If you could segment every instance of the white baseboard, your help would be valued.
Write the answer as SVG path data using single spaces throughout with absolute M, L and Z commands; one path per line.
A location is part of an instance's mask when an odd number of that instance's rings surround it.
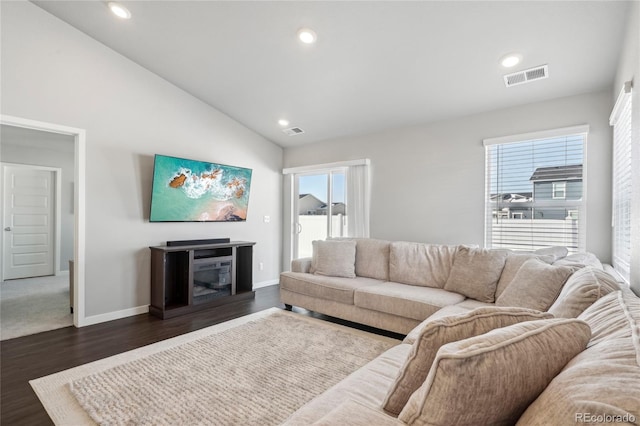
M 265 287 L 273 285 L 279 284 L 279 279 L 272 279 L 274 280 L 261 281 L 263 282 L 255 283 L 254 282 L 253 287 L 254 291 L 256 289 Z
M 111 312 L 87 317 L 86 316 L 82 322 L 81 327 L 92 325 L 105 322 L 128 317 L 141 314 L 148 313 L 149 311 L 149 305 L 145 305 L 136 307 L 118 311 Z
M 82 327 L 96 324 L 119 319 L 141 314 L 148 313 L 149 311 L 149 305 L 145 305 L 118 311 L 112 312 L 86 317 L 80 326 Z M 275 279 L 254 283 L 253 290 L 269 286 L 279 284 L 279 279 Z

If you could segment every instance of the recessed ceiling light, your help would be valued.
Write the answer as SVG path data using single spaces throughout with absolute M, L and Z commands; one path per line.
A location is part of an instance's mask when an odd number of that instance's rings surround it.
M 522 59 L 522 55 L 517 53 L 512 53 L 502 57 L 500 60 L 500 64 L 504 67 L 506 68 L 510 68 L 520 63 Z
M 280 119 L 279 121 L 278 119 L 278 124 L 281 126 L 285 127 L 289 125 L 290 124 L 288 120 L 284 119 Z
M 310 44 L 314 43 L 317 39 L 317 34 L 312 30 L 308 28 L 303 28 L 299 30 L 298 29 L 297 35 L 300 41 L 301 41 L 306 44 Z
M 113 13 L 120 18 L 125 19 L 129 19 L 131 18 L 131 14 L 129 10 L 127 8 L 120 4 L 115 2 L 109 2 L 108 5 L 109 8 L 112 12 Z

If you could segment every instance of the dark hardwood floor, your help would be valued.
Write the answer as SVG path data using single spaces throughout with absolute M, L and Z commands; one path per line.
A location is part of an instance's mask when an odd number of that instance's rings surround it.
M 146 314 L 81 328 L 69 327 L 0 342 L 0 425 L 49 425 L 53 424 L 30 386 L 28 381 L 173 337 L 249 314 L 273 307 L 284 307 L 279 300 L 279 287 L 275 285 L 256 290 L 256 299 L 240 301 L 210 309 L 170 319 L 162 320 Z M 310 312 L 303 309 L 293 308 L 296 312 L 396 338 L 404 337 L 397 334 L 378 330 Z

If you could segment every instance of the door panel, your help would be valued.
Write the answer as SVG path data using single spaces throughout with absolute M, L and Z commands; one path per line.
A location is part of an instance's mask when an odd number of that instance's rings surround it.
M 343 168 L 324 172 L 301 174 L 295 175 L 293 232 L 294 236 L 294 243 L 293 258 L 312 257 L 312 240 L 325 240 L 328 236 L 335 237 L 343 237 L 348 235 L 346 224 L 346 174 Z
M 35 167 L 3 165 L 3 279 L 10 279 L 49 275 L 54 275 L 54 233 L 53 229 L 55 176 L 53 171 Z
M 294 258 L 312 257 L 312 241 L 317 240 L 326 240 L 328 233 L 326 217 L 322 216 L 323 207 L 326 207 L 326 203 L 328 192 L 328 185 L 327 174 L 302 175 L 296 176 L 296 184 L 294 226 L 294 247 L 298 250 L 294 252 Z
M 331 217 L 330 231 L 330 236 L 335 238 L 340 237 L 344 237 L 348 236 L 346 210 L 346 181 L 345 172 L 341 171 L 331 171 L 331 209 L 330 213 Z

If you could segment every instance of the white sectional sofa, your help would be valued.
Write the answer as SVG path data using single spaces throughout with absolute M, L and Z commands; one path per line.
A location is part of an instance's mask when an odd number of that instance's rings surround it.
M 639 425 L 640 421 L 640 299 L 605 270 L 595 256 L 588 254 L 566 256 L 558 249 L 529 254 L 497 253 L 466 247 L 434 246 L 414 243 L 356 240 L 359 255 L 345 248 L 350 245 L 320 244 L 314 264 L 309 260 L 294 262 L 295 271 L 282 274 L 282 299 L 286 303 L 373 326 L 408 334 L 404 340 L 299 409 L 286 421 L 286 425 L 338 425 L 342 426 L 401 425 L 572 425 L 584 423 Z M 412 271 L 399 271 L 401 257 L 407 261 Z M 487 285 L 480 289 L 469 288 L 475 281 Z M 352 255 L 356 257 L 352 269 L 347 267 Z M 335 263 L 333 267 L 325 263 L 326 258 Z M 456 263 L 466 267 L 456 272 Z
M 608 294 L 586 309 L 577 319 L 558 319 L 530 321 L 531 327 L 538 327 L 546 321 L 566 327 L 566 322 L 587 323 L 591 338 L 582 336 L 584 348 L 574 349 L 575 355 L 565 352 L 569 342 L 577 333 L 554 336 L 542 349 L 536 341 L 523 351 L 536 357 L 526 357 L 524 363 L 517 355 L 510 358 L 500 352 L 500 342 L 485 350 L 484 364 L 475 360 L 476 354 L 469 355 L 469 347 L 485 345 L 488 337 L 496 338 L 496 332 L 509 332 L 530 337 L 533 331 L 524 329 L 525 322 L 440 347 L 426 379 L 411 397 L 414 409 L 405 405 L 399 414 L 389 413 L 383 408 L 393 387 L 415 347 L 415 338 L 421 336 L 417 330 L 400 344 L 387 351 L 296 411 L 284 424 L 288 426 L 317 425 L 353 426 L 418 425 L 485 425 L 560 426 L 581 424 L 636 425 L 640 424 L 640 299 L 626 288 Z M 486 308 L 480 308 L 467 313 L 426 320 L 419 328 L 471 314 Z M 543 368 L 549 365 L 548 359 L 558 360 L 557 352 L 563 355 L 552 374 L 541 378 Z M 524 372 L 541 381 L 535 389 L 520 381 Z M 446 363 L 457 357 L 464 361 L 448 370 Z M 494 355 L 498 369 L 483 368 Z
M 316 312 L 399 333 L 406 334 L 428 317 L 445 307 L 451 307 L 446 312 L 463 312 L 476 307 L 498 305 L 509 306 L 515 297 L 501 297 L 525 261 L 530 261 L 528 270 L 541 274 L 548 272 L 542 263 L 566 267 L 560 274 L 560 285 L 548 289 L 549 293 L 542 303 L 531 306 L 546 311 L 557 296 L 562 285 L 570 273 L 570 268 L 587 265 L 602 271 L 603 266 L 595 256 L 585 253 L 568 256 L 566 248 L 556 247 L 528 254 L 515 253 L 505 250 L 490 250 L 461 246 L 436 245 L 411 242 L 395 242 L 373 239 L 343 239 L 314 242 L 316 257 L 294 260 L 290 272 L 282 273 L 280 279 L 281 300 L 285 305 L 302 307 Z M 523 270 L 520 281 L 526 277 Z M 518 297 L 517 292 L 510 296 Z

